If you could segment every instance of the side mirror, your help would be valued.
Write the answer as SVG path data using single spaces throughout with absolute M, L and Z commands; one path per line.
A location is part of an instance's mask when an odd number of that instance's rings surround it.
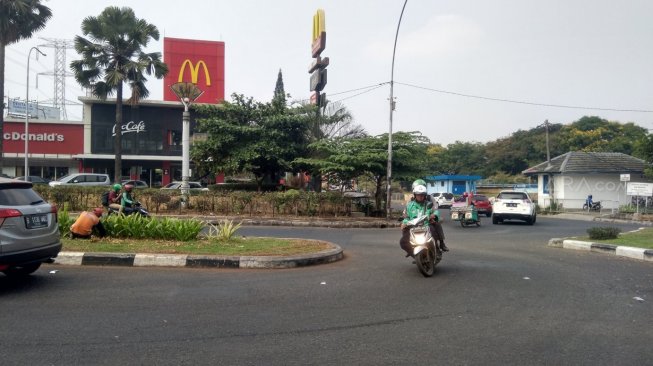
M 427 207 L 428 209 L 432 209 L 433 207 L 433 203 L 431 202 L 427 202 L 426 208 Z

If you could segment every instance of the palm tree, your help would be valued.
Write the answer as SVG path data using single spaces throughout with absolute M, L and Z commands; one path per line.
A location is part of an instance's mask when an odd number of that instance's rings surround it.
M 50 8 L 42 4 L 40 0 L 2 0 L 0 3 L 0 104 L 3 108 L 0 112 L 0 136 L 3 136 L 4 113 L 4 86 L 5 64 L 5 47 L 24 39 L 29 39 L 36 32 L 44 28 L 46 23 L 51 18 L 52 13 Z M 3 147 L 3 139 L 0 137 L 0 170 L 1 173 L 3 161 L 2 157 Z
M 98 17 L 90 16 L 85 18 L 82 23 L 82 32 L 88 39 L 81 36 L 75 36 L 75 49 L 83 59 L 74 61 L 70 65 L 79 84 L 90 89 L 94 96 L 104 99 L 116 92 L 116 116 L 114 148 L 115 156 L 115 169 L 114 178 L 116 182 L 120 182 L 122 173 L 122 133 L 123 83 L 128 83 L 132 91 L 131 104 L 150 94 L 145 85 L 146 78 L 143 73 L 150 75 L 154 74 L 157 79 L 163 78 L 168 73 L 168 66 L 161 61 L 161 52 L 145 53 L 143 50 L 151 39 L 159 40 L 159 32 L 157 27 L 137 18 L 131 8 L 110 6 L 104 9 Z

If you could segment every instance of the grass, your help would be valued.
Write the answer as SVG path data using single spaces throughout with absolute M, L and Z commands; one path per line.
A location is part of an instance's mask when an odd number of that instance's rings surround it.
M 203 239 L 183 242 L 179 241 L 159 240 L 144 240 L 106 238 L 78 239 L 62 238 L 63 251 L 84 252 L 140 253 L 185 254 L 219 255 L 230 256 L 251 255 L 260 256 L 282 256 L 313 253 L 333 248 L 329 243 L 311 240 L 295 239 L 261 238 L 246 237 L 248 238 L 234 238 L 228 241 L 222 241 Z
M 595 242 L 597 243 L 610 244 L 633 247 L 648 249 L 653 249 L 653 228 L 646 228 L 635 232 L 631 232 L 623 233 L 616 239 L 603 240 L 590 240 L 588 236 L 583 237 L 579 237 L 578 240 Z

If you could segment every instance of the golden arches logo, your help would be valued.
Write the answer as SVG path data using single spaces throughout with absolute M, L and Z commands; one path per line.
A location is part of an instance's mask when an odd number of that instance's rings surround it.
M 198 74 L 201 66 L 204 71 L 204 75 L 207 86 L 211 86 L 211 81 L 209 72 L 207 66 L 203 60 L 199 60 L 195 65 L 187 58 L 182 64 L 179 73 L 178 78 L 178 82 L 182 82 L 183 80 L 185 69 L 188 64 L 188 68 L 189 67 L 191 75 L 191 82 L 196 85 L 198 81 Z
M 318 9 L 313 17 L 312 40 L 313 41 L 315 41 L 320 37 L 321 33 L 326 31 L 325 22 L 325 13 L 323 9 Z

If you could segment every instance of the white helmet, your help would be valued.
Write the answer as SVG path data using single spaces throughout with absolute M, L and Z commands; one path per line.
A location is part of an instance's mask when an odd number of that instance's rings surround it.
M 422 194 L 426 195 L 427 194 L 427 190 L 426 186 L 422 185 L 418 185 L 413 188 L 413 195 Z

